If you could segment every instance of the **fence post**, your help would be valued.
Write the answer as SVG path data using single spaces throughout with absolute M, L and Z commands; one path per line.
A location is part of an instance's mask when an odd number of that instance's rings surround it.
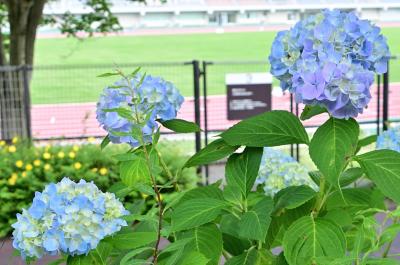
M 192 61 L 193 67 L 194 87 L 194 102 L 195 118 L 195 122 L 199 127 L 201 126 L 200 113 L 200 80 L 201 74 L 199 65 L 199 61 L 195 60 Z M 200 151 L 201 147 L 201 132 L 196 132 L 195 135 L 195 144 L 196 152 Z
M 383 126 L 383 130 L 387 130 L 388 128 L 388 123 L 389 111 L 388 107 L 389 107 L 388 101 L 389 87 L 389 62 L 388 60 L 387 71 L 387 72 L 383 74 L 383 115 L 382 120 Z
M 376 119 L 377 131 L 377 135 L 381 134 L 380 133 L 380 122 L 381 108 L 380 104 L 381 98 L 381 75 L 377 75 L 377 115 Z
M 212 63 L 203 61 L 202 63 L 202 67 L 203 87 L 203 104 L 204 130 L 204 145 L 207 146 L 208 144 L 208 117 L 207 98 L 207 65 Z M 205 168 L 205 184 L 208 185 L 209 183 L 209 166 L 205 164 L 204 170 Z
M 23 82 L 24 89 L 23 90 L 23 95 L 24 107 L 27 135 L 28 139 L 32 139 L 31 120 L 31 102 L 29 84 L 29 71 L 33 71 L 31 67 L 27 65 L 22 66 Z

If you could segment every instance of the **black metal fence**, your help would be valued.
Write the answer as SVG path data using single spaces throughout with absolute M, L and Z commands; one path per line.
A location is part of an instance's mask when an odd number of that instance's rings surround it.
M 6 67 L 0 68 L 0 139 L 9 139 L 15 135 L 30 136 L 35 139 L 42 140 L 62 138 L 67 139 L 85 138 L 90 136 L 99 137 L 105 134 L 99 127 L 95 118 L 95 104 L 103 88 L 115 81 L 113 77 L 107 78 L 96 78 L 100 74 L 118 67 L 127 73 L 140 66 L 144 72 L 153 75 L 160 76 L 174 83 L 187 98 L 180 114 L 181 118 L 195 121 L 202 126 L 203 132 L 196 134 L 195 146 L 197 150 L 207 143 L 210 133 L 224 130 L 236 122 L 227 120 L 225 74 L 233 73 L 268 72 L 268 66 L 266 61 L 258 61 L 202 62 L 194 60 L 190 62 L 146 63 L 140 63 L 117 65 L 44 66 L 35 67 L 33 73 L 31 68 L 26 66 L 18 67 Z M 377 76 L 376 85 L 372 88 L 373 98 L 369 107 L 359 119 L 360 123 L 374 127 L 378 133 L 387 126 L 387 121 L 400 119 L 400 94 L 389 88 L 389 74 Z M 282 94 L 279 89 L 273 90 L 272 109 L 286 109 L 298 115 L 302 107 L 294 103 L 293 98 L 288 94 Z M 317 126 L 319 121 L 315 120 L 304 124 L 308 127 Z M 299 152 L 292 146 L 291 151 L 293 155 L 299 157 Z M 394 111 L 390 112 L 389 105 L 393 106 Z
M 6 139 L 8 140 L 17 135 L 30 138 L 31 136 L 31 125 L 30 104 L 29 81 L 31 70 L 31 68 L 27 66 L 5 66 L 0 69 L 0 139 Z

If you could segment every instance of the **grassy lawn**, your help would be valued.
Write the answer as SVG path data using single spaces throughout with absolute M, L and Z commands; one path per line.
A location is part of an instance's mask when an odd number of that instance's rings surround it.
M 205 34 L 150 36 L 131 36 L 91 38 L 81 41 L 74 39 L 38 39 L 36 47 L 35 65 L 40 67 L 34 72 L 32 83 L 32 100 L 34 104 L 69 102 L 88 102 L 96 101 L 100 92 L 106 85 L 114 80 L 113 78 L 105 79 L 95 78 L 98 74 L 109 71 L 116 65 L 129 72 L 137 66 L 145 64 L 142 69 L 148 73 L 161 76 L 175 83 L 185 96 L 191 96 L 193 91 L 193 74 L 192 67 L 183 63 L 194 59 L 220 62 L 227 61 L 260 61 L 260 63 L 235 64 L 231 63 L 221 63 L 209 66 L 208 72 L 208 94 L 225 94 L 224 77 L 226 73 L 239 72 L 263 72 L 268 70 L 267 58 L 275 32 L 254 32 L 246 33 Z M 387 28 L 382 30 L 389 40 L 390 47 L 393 55 L 400 54 L 400 46 L 395 44 L 400 43 L 400 28 Z M 400 81 L 400 75 L 396 74 L 400 71 L 400 60 L 391 63 L 390 81 Z M 150 65 L 154 62 L 178 62 L 178 64 L 158 65 Z M 59 67 L 50 67 L 55 64 Z

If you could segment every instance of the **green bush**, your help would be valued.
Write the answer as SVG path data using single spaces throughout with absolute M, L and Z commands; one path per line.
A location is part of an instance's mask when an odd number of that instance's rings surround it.
M 15 138 L 11 144 L 7 145 L 4 141 L 0 141 L 0 238 L 9 235 L 12 229 L 10 225 L 16 221 L 16 214 L 31 204 L 35 191 L 42 191 L 45 185 L 51 182 L 57 182 L 67 176 L 71 179 L 77 181 L 81 179 L 94 182 L 101 190 L 106 191 L 119 180 L 119 165 L 112 155 L 123 152 L 124 147 L 111 145 L 102 151 L 99 146 L 95 144 L 71 145 L 55 145 L 35 146 L 29 142 L 19 141 Z M 182 167 L 188 157 L 181 146 L 174 144 L 165 144 L 160 146 L 160 151 L 165 159 L 167 165 L 173 175 Z M 194 169 L 185 169 L 176 181 L 180 189 L 185 190 L 194 187 L 197 181 L 197 177 Z M 125 199 L 129 202 L 137 201 L 138 198 L 150 200 L 146 195 L 136 191 L 131 191 Z M 157 179 L 159 184 L 165 184 L 169 179 L 164 171 Z

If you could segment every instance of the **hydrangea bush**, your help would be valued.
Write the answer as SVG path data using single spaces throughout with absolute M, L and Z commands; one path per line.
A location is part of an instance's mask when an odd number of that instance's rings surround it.
M 120 230 L 122 226 L 127 226 L 127 222 L 121 218 L 129 213 L 113 193 L 104 193 L 99 190 L 95 184 L 81 180 L 78 184 L 67 178 L 65 178 L 57 184 L 50 184 L 46 186 L 43 192 L 36 192 L 33 202 L 29 209 L 23 209 L 23 213 L 17 215 L 18 221 L 11 226 L 15 229 L 12 236 L 14 237 L 13 246 L 21 252 L 22 257 L 34 257 L 39 258 L 46 254 L 55 255 L 61 252 L 72 256 L 86 254 L 91 250 L 96 248 L 99 242 L 105 237 L 111 235 Z
M 388 130 L 383 132 L 382 134 L 378 136 L 376 145 L 377 149 L 388 149 L 400 152 L 400 127 L 393 127 L 395 128 L 391 128 Z
M 297 162 L 294 158 L 280 150 L 266 147 L 263 152 L 258 175 L 255 183 L 263 189 L 266 195 L 273 196 L 280 190 L 290 186 L 309 185 L 313 187 L 315 186 L 308 174 L 308 169 L 303 165 Z
M 326 10 L 318 14 L 307 18 L 297 23 L 292 29 L 279 32 L 273 43 L 269 59 L 271 64 L 271 73 L 281 81 L 282 88 L 293 93 L 297 102 L 312 105 L 319 105 L 327 109 L 331 115 L 337 118 L 344 118 L 357 117 L 368 104 L 371 98 L 370 88 L 374 80 L 374 73 L 381 74 L 387 72 L 387 64 L 390 54 L 385 37 L 380 34 L 380 29 L 366 20 L 361 20 L 353 13 L 348 13 L 337 10 L 332 11 Z
M 136 72 L 128 75 L 118 71 L 101 76 L 121 76 L 123 81 L 106 89 L 98 105 L 99 122 L 109 134 L 102 143 L 102 148 L 110 142 L 130 144 L 131 148 L 127 153 L 119 155 L 122 186 L 113 191 L 120 194 L 130 189 L 139 190 L 155 198 L 156 203 L 145 215 L 137 214 L 135 206 L 128 208 L 131 214 L 124 217 L 129 226 L 100 241 L 96 249 L 84 255 L 68 255 L 67 265 L 128 264 L 218 265 L 224 260 L 226 265 L 286 265 L 344 265 L 399 264 L 390 253 L 391 246 L 399 231 L 400 208 L 386 207 L 386 199 L 396 204 L 400 203 L 400 153 L 385 149 L 366 152 L 362 149 L 377 137 L 359 139 L 359 125 L 353 118 L 365 107 L 370 97 L 369 90 L 374 72 L 384 72 L 388 53 L 386 43 L 376 27 L 352 14 L 338 11 L 326 11 L 301 22 L 288 32 L 279 33 L 272 49 L 271 61 L 272 73 L 281 79 L 283 88 L 295 94 L 298 101 L 308 104 L 300 117 L 307 119 L 326 110 L 332 115 L 310 137 L 298 117 L 287 111 L 271 111 L 243 120 L 217 136 L 215 140 L 190 158 L 183 167 L 198 167 L 228 157 L 225 169 L 225 180 L 183 192 L 176 185 L 177 176 L 171 174 L 158 150 L 159 125 L 179 133 L 199 132 L 197 124 L 174 118 L 182 99 L 178 95 L 165 100 L 165 90 L 159 87 L 158 82 L 149 85 L 150 94 L 140 92 L 147 79 Z M 316 170 L 308 173 L 315 185 L 297 183 L 270 194 L 255 188 L 265 147 L 275 147 L 300 143 L 307 148 Z M 162 172 L 168 172 L 169 182 L 159 186 L 154 178 Z M 165 189 L 177 189 L 176 197 L 167 200 L 161 195 Z M 165 117 L 159 109 L 160 97 L 171 112 Z M 368 186 L 352 185 L 360 179 L 369 180 Z M 383 221 L 377 221 L 375 214 L 385 216 Z M 73 227 L 72 232 L 81 229 L 81 224 Z M 164 247 L 159 247 L 162 239 L 165 243 Z
M 146 143 L 151 143 L 153 132 L 157 129 L 158 125 L 156 120 L 160 119 L 164 121 L 174 119 L 183 102 L 183 97 L 172 83 L 166 81 L 161 78 L 148 75 L 142 76 L 135 74 L 128 80 L 125 78 L 117 82 L 112 86 L 105 88 L 97 105 L 97 119 L 103 128 L 109 132 L 109 139 L 114 143 L 127 143 L 134 147 L 140 146 L 140 141 L 131 135 L 132 126 L 142 129 L 143 139 Z M 146 123 L 144 124 L 137 124 L 137 118 Z M 133 112 L 135 117 L 129 115 Z

